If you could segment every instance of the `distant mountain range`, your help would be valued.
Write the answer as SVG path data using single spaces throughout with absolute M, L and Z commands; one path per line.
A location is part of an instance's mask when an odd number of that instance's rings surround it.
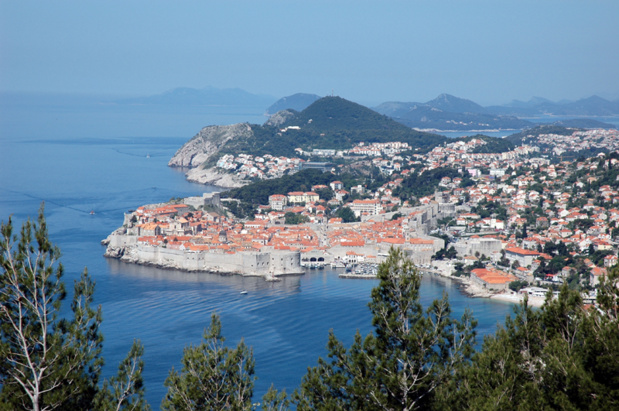
M 515 100 L 508 104 L 501 106 L 492 106 L 485 109 L 496 114 L 512 115 L 520 117 L 534 117 L 543 115 L 570 116 L 612 116 L 619 115 L 619 100 L 615 101 L 610 101 L 594 95 L 588 98 L 581 99 L 573 102 L 561 102 L 557 103 L 549 100 L 537 97 L 533 98 L 527 102 L 523 102 Z
M 536 98 L 527 103 L 519 102 L 514 102 L 507 106 L 498 106 L 484 107 L 471 101 L 446 94 L 442 94 L 436 98 L 425 103 L 404 103 L 394 102 L 384 103 L 374 108 L 377 112 L 387 115 L 408 126 L 419 129 L 466 131 L 486 131 L 498 129 L 521 129 L 533 127 L 536 123 L 533 117 L 553 115 L 596 116 L 619 115 L 619 102 L 611 102 L 595 96 L 590 98 L 568 103 L 553 103 L 547 100 Z M 561 124 L 572 127 L 593 128 L 612 128 L 613 126 L 596 120 L 586 119 L 564 120 Z
M 548 116 L 577 117 L 569 119 L 558 119 L 557 125 L 585 128 L 613 128 L 616 127 L 588 117 L 619 116 L 619 101 L 611 101 L 595 96 L 575 101 L 554 102 L 540 97 L 535 97 L 526 102 L 516 100 L 504 105 L 484 107 L 472 101 L 447 94 L 441 94 L 435 99 L 425 102 L 386 102 L 372 108 L 376 112 L 386 116 L 408 127 L 419 130 L 440 131 L 469 131 L 518 130 L 532 127 L 543 122 L 548 123 Z M 201 110 L 210 107 L 223 108 L 260 115 L 264 113 L 270 117 L 283 110 L 301 112 L 321 98 L 317 94 L 299 93 L 279 99 L 268 95 L 253 94 L 238 88 L 221 89 L 213 87 L 206 87 L 201 89 L 189 88 L 177 88 L 157 95 L 127 98 L 120 98 L 111 96 L 37 93 L 0 93 L 0 106 L 67 106 L 115 108 L 120 109 L 124 106 L 151 108 L 162 110 L 182 111 L 186 107 L 195 107 Z M 547 116 L 543 121 L 536 121 L 536 117 Z
M 534 123 L 512 116 L 491 114 L 483 107 L 471 101 L 444 94 L 435 99 L 424 103 L 408 103 L 392 102 L 384 103 L 374 108 L 378 112 L 388 116 L 412 128 L 429 130 L 478 131 L 504 129 L 519 129 L 532 127 Z
M 287 97 L 283 97 L 267 108 L 266 113 L 268 115 L 272 115 L 282 110 L 291 109 L 297 111 L 302 111 L 316 101 L 322 97 L 314 94 L 298 93 Z
M 376 112 L 388 116 L 409 127 L 422 130 L 439 131 L 471 131 L 516 130 L 534 127 L 537 123 L 534 118 L 540 116 L 608 116 L 619 115 L 619 101 L 613 102 L 595 96 L 573 102 L 554 103 L 548 100 L 536 97 L 528 102 L 515 101 L 505 106 L 484 107 L 470 100 L 460 98 L 446 94 L 441 94 L 436 98 L 425 103 L 411 102 L 385 102 L 373 108 Z M 592 128 L 614 128 L 614 126 L 594 119 L 578 118 L 566 120 L 560 120 L 552 124 L 569 127 Z M 272 108 L 291 108 L 294 100 L 295 110 L 304 109 L 303 100 L 299 99 L 295 95 L 278 100 L 267 112 L 273 113 Z

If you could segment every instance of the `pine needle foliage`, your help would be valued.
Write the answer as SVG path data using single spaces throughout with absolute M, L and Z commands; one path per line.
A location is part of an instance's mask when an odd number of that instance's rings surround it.
M 67 294 L 62 280 L 64 268 L 58 261 L 61 252 L 49 239 L 42 205 L 37 222 L 28 221 L 23 224 L 19 235 L 14 234 L 11 218 L 1 226 L 0 245 L 0 266 L 2 271 L 0 277 L 0 404 L 6 409 L 52 410 L 57 409 L 90 409 L 94 397 L 103 360 L 100 356 L 103 337 L 100 333 L 101 309 L 91 307 L 94 290 L 94 284 L 86 269 L 75 283 L 71 304 L 71 313 L 66 319 L 59 316 L 61 305 Z
M 467 310 L 459 321 L 452 319 L 447 296 L 434 301 L 425 311 L 419 302 L 421 276 L 411 260 L 399 249 L 392 248 L 386 261 L 379 266 L 378 275 L 380 283 L 372 292 L 372 300 L 369 305 L 373 316 L 374 331 L 363 338 L 358 331 L 351 346 L 347 350 L 331 331 L 328 342 L 328 360 L 320 358 L 317 366 L 309 369 L 294 397 L 298 409 L 404 410 L 425 409 L 431 406 L 437 387 L 453 378 L 458 367 L 468 360 L 473 352 L 476 324 Z
M 182 368 L 180 372 L 172 369 L 165 383 L 168 391 L 162 403 L 162 410 L 244 410 L 251 409 L 254 381 L 254 360 L 252 351 L 242 340 L 234 349 L 224 346 L 224 338 L 221 333 L 221 322 L 219 316 L 214 313 L 211 317 L 211 323 L 209 327 L 204 333 L 203 340 L 199 345 L 186 347 L 181 360 Z

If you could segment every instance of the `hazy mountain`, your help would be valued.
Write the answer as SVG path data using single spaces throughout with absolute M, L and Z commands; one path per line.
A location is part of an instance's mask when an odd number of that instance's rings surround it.
M 293 95 L 281 98 L 269 107 L 267 108 L 266 113 L 268 115 L 272 115 L 282 110 L 291 109 L 297 111 L 301 111 L 303 110 L 316 101 L 322 97 L 314 94 L 298 93 Z
M 348 100 L 338 97 L 324 97 L 315 102 L 286 122 L 284 126 L 298 126 L 303 129 L 324 131 L 345 130 L 357 131 L 360 130 L 381 130 L 410 131 L 408 128 L 388 117 L 366 107 Z
M 615 115 L 619 114 L 619 102 L 612 102 L 595 95 L 588 98 L 579 100 L 575 102 L 562 105 L 560 107 L 554 114 L 563 115 L 589 115 L 596 116 Z
M 257 155 L 298 156 L 296 149 L 310 150 L 315 148 L 330 149 L 338 149 L 349 148 L 360 142 L 383 142 L 400 141 L 409 143 L 416 152 L 426 151 L 446 141 L 446 137 L 414 130 L 399 123 L 366 107 L 339 97 L 325 97 L 316 101 L 300 112 L 285 110 L 286 115 L 282 117 L 282 122 L 275 125 L 268 121 L 263 126 L 246 124 L 230 126 L 212 126 L 204 128 L 181 148 L 170 162 L 171 165 L 188 164 L 195 166 L 196 161 L 209 167 L 213 166 L 217 158 L 224 153 L 236 154 L 241 153 L 250 153 Z
M 569 128 L 592 129 L 614 129 L 617 127 L 612 124 L 607 123 L 592 119 L 582 118 L 576 118 L 572 119 L 568 119 L 556 121 L 551 124 L 553 125 L 560 126 Z
M 516 107 L 521 108 L 534 107 L 541 106 L 547 104 L 555 104 L 550 100 L 540 97 L 532 97 L 529 101 L 525 102 L 517 100 L 514 100 L 504 106 L 509 107 Z
M 522 129 L 531 127 L 536 124 L 520 117 L 536 117 L 546 115 L 575 116 L 608 116 L 619 115 L 619 101 L 609 101 L 597 96 L 594 96 L 574 102 L 553 102 L 545 98 L 535 97 L 526 102 L 515 100 L 505 105 L 484 107 L 472 101 L 445 94 L 441 94 L 436 98 L 425 103 L 409 102 L 386 102 L 374 108 L 377 112 L 386 115 L 407 126 L 418 129 L 449 131 L 479 131 L 499 129 Z M 597 127 L 612 128 L 612 125 L 585 119 L 561 123 L 573 127 L 592 128 Z
M 441 110 L 445 112 L 464 113 L 486 113 L 486 109 L 480 105 L 470 100 L 460 98 L 447 94 L 441 94 L 436 98 L 425 103 L 427 105 Z
M 117 103 L 124 104 L 178 105 L 217 106 L 265 106 L 272 103 L 275 98 L 271 96 L 253 94 L 238 88 L 221 89 L 212 87 L 207 87 L 202 89 L 188 88 L 178 88 L 159 94 L 149 96 L 132 98 L 120 100 Z
M 606 116 L 619 115 L 619 101 L 609 101 L 598 96 L 591 96 L 591 97 L 570 102 L 571 101 L 554 102 L 538 97 L 525 102 L 515 100 L 508 104 L 501 106 L 493 106 L 485 108 L 490 112 L 497 114 L 505 114 L 523 117 L 532 117 L 542 115 L 561 115 L 584 116 Z
M 512 116 L 503 116 L 486 113 L 486 109 L 474 102 L 445 94 L 442 94 L 436 98 L 425 103 L 412 103 L 386 102 L 374 108 L 377 112 L 386 115 L 403 124 L 410 127 L 420 129 L 447 130 L 467 131 L 474 130 L 478 131 L 500 129 L 520 129 L 534 125 L 526 120 L 521 120 Z

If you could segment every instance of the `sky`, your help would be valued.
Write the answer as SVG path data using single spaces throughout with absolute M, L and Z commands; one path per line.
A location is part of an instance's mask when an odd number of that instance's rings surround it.
M 619 0 L 386 0 L 378 1 L 356 0 L 288 0 L 166 1 L 152 0 L 62 1 L 0 0 L 0 91 L 8 91 L 150 95 L 181 87 L 241 88 L 252 93 L 283 97 L 299 92 L 327 95 L 332 93 L 365 105 L 389 101 L 427 101 L 444 92 L 486 105 L 506 103 L 515 99 L 526 101 L 537 95 L 554 101 L 579 99 L 596 94 L 607 99 L 619 99 Z

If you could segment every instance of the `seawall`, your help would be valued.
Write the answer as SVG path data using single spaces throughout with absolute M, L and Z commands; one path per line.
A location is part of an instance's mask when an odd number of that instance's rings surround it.
M 124 262 L 168 268 L 194 272 L 205 272 L 251 276 L 270 277 L 305 273 L 300 263 L 300 252 L 274 250 L 266 252 L 259 252 L 253 251 L 230 253 L 215 251 L 197 251 L 181 249 L 175 249 L 138 243 L 136 236 L 112 233 L 104 242 L 107 246 L 104 256 L 111 258 L 117 258 Z

